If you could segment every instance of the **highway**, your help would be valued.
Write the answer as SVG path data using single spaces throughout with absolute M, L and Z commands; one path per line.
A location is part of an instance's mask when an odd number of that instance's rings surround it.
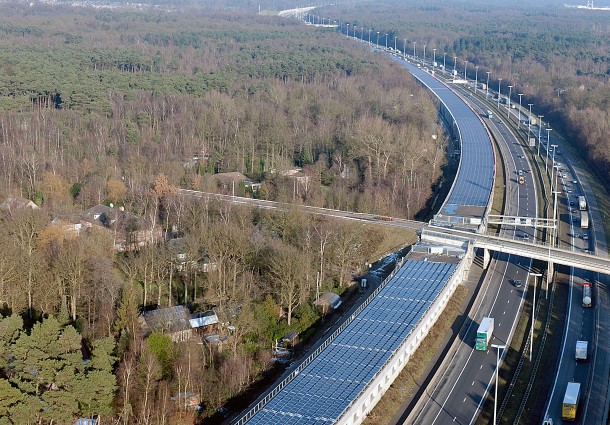
M 477 304 L 469 316 L 469 326 L 464 339 L 450 349 L 451 359 L 444 370 L 438 370 L 433 380 L 434 384 L 419 401 L 415 409 L 402 416 L 405 424 L 444 424 L 448 423 L 469 424 L 475 421 L 492 386 L 496 364 L 496 351 L 491 348 L 484 352 L 474 351 L 474 342 L 478 325 L 484 317 L 493 317 L 495 321 L 493 344 L 505 345 L 509 343 L 522 308 L 529 281 L 530 259 L 500 253 L 491 264 L 483 287 L 485 292 L 477 298 Z M 532 177 L 528 175 L 524 184 L 518 184 L 517 170 L 530 169 L 527 158 L 514 137 L 497 119 L 486 123 L 499 141 L 506 168 L 505 214 L 532 217 L 537 217 L 536 187 Z M 502 229 L 502 235 L 507 239 L 513 239 L 516 235 L 529 234 L 533 240 L 533 230 Z M 396 59 L 400 64 L 405 66 L 418 78 L 418 73 L 425 72 L 419 68 L 400 59 Z M 524 284 L 518 289 L 514 284 L 514 280 L 521 280 Z M 476 111 L 480 114 L 487 110 L 480 108 Z
M 599 308 L 585 308 L 581 306 L 582 298 L 582 284 L 586 280 L 594 283 L 599 275 L 570 267 L 570 297 L 566 312 L 567 318 L 563 338 L 562 352 L 544 416 L 553 418 L 555 423 L 561 423 L 561 408 L 564 392 L 568 382 L 575 381 L 582 383 L 584 400 L 580 407 L 580 412 L 575 423 L 605 423 L 608 409 L 607 401 L 608 385 L 608 331 L 601 324 L 607 322 L 609 316 L 607 311 L 608 299 L 606 276 L 603 276 L 596 292 Z M 570 147 L 554 133 L 550 133 L 550 145 L 557 145 L 556 156 L 549 152 L 548 157 L 549 166 L 556 165 L 555 172 L 556 182 L 562 191 L 559 195 L 559 216 L 561 223 L 559 238 L 561 244 L 574 252 L 593 252 L 603 257 L 607 257 L 607 245 L 600 212 L 593 192 L 581 167 L 579 158 L 573 154 Z M 575 363 L 574 356 L 576 340 L 588 340 L 592 344 L 591 359 L 588 363 Z M 578 205 L 578 195 L 585 195 L 588 201 L 588 213 L 590 217 L 590 229 L 581 229 Z M 510 116 L 516 123 L 519 115 L 518 110 L 502 107 L 498 109 L 493 109 L 494 113 Z M 567 255 L 562 264 L 573 265 L 585 260 L 572 253 L 572 258 Z M 540 150 L 541 158 L 547 161 L 546 140 L 544 137 Z M 532 136 L 538 134 L 538 127 L 533 127 Z M 527 116 L 529 112 L 521 110 L 521 116 Z M 525 134 L 527 127 L 522 127 Z
M 582 383 L 583 399 L 577 419 L 571 423 L 589 424 L 606 423 L 608 408 L 608 348 L 609 332 L 603 324 L 609 319 L 608 304 L 607 277 L 570 267 L 569 286 L 570 284 L 569 301 L 566 311 L 567 320 L 563 335 L 562 348 L 554 382 L 551 389 L 544 416 L 552 418 L 555 423 L 561 423 L 561 407 L 567 382 L 574 381 Z M 573 148 L 551 131 L 549 145 L 556 146 L 555 156 L 552 151 L 546 152 L 547 145 L 546 138 L 541 138 L 540 155 L 549 166 L 556 165 L 555 171 L 556 183 L 561 192 L 559 196 L 561 224 L 559 238 L 560 243 L 575 252 L 591 252 L 602 257 L 607 257 L 607 244 L 600 211 L 595 197 L 582 166 L 579 157 L 572 152 Z M 582 307 L 582 285 L 586 280 L 595 284 L 597 279 L 602 279 L 597 284 L 597 304 L 590 308 Z M 591 359 L 585 363 L 576 363 L 574 357 L 576 340 L 588 340 L 591 348 L 589 355 Z M 581 229 L 578 202 L 578 195 L 585 195 L 588 204 L 587 208 L 590 219 L 589 229 Z M 517 123 L 519 115 L 518 108 L 501 107 L 498 113 L 505 114 Z M 572 261 L 561 262 L 569 266 L 583 261 L 573 255 Z M 532 136 L 545 133 L 535 125 L 532 130 Z M 529 112 L 521 110 L 521 116 L 527 116 Z

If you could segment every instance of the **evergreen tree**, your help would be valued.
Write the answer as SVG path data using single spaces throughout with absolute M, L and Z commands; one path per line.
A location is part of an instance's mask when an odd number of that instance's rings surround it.
M 75 416 L 93 417 L 97 415 L 110 413 L 111 405 L 116 387 L 116 379 L 113 374 L 113 365 L 116 360 L 112 354 L 115 347 L 113 338 L 107 338 L 94 342 L 90 359 L 83 359 L 82 336 L 71 326 L 62 326 L 56 318 L 52 317 L 34 325 L 29 334 L 23 330 L 23 322 L 17 315 L 0 319 L 0 376 L 4 377 L 0 381 L 0 424 L 19 424 L 25 421 L 36 421 L 40 423 L 70 423 Z

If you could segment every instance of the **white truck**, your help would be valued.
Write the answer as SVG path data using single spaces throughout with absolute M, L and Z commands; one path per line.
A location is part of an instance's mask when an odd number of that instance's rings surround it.
M 588 341 L 577 341 L 576 343 L 575 360 L 578 361 L 585 361 L 587 360 L 588 348 Z
M 583 196 L 578 196 L 579 208 L 581 211 L 585 211 L 587 209 L 587 205 L 586 198 Z
M 481 351 L 485 351 L 488 349 L 488 345 L 492 337 L 494 328 L 494 319 L 489 317 L 484 317 L 478 329 L 476 334 L 475 349 Z
M 588 229 L 589 225 L 588 215 L 587 211 L 580 211 L 581 213 L 581 229 Z

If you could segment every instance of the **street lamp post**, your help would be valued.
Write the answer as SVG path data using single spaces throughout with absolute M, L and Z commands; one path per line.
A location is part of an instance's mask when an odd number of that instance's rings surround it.
M 381 32 L 377 31 L 377 39 L 376 44 L 378 48 L 379 46 L 379 37 L 380 33 Z
M 486 100 L 488 99 L 489 89 L 489 81 L 490 71 L 486 71 L 487 76 L 486 93 Z
M 386 32 L 385 37 L 385 48 L 387 51 L 388 45 L 387 47 L 388 35 Z
M 478 82 L 478 73 L 479 65 L 475 66 L 475 87 L 474 91 L 475 93 L 476 94 Z
M 433 68 L 437 67 L 436 66 L 436 60 L 435 55 L 436 57 L 436 50 L 438 49 L 434 48 L 433 49 Z
M 456 72 L 457 56 L 454 56 L 454 76 L 455 78 Z
M 538 156 L 540 156 L 541 135 L 541 131 L 542 123 L 541 119 L 545 116 L 543 115 L 538 115 L 539 122 L 538 125 L 539 129 L 538 136 Z
M 530 334 L 531 332 L 530 347 L 530 362 L 532 361 L 533 345 L 534 326 L 535 316 L 535 306 L 536 288 L 536 284 L 537 278 L 542 276 L 542 274 L 538 273 L 530 273 L 530 276 L 532 276 L 535 278 L 534 281 L 532 309 L 532 316 L 531 327 Z
M 403 49 L 403 57 L 406 61 L 406 44 L 407 40 L 405 39 L 404 38 Z
M 413 44 L 413 58 L 415 61 L 416 53 L 416 41 L 414 41 Z
M 467 69 L 467 65 L 468 61 L 466 59 L 464 62 L 464 80 L 467 80 L 467 75 L 466 73 Z
M 548 128 L 546 129 L 547 133 L 547 138 L 546 153 L 545 168 L 545 172 L 548 172 L 548 157 L 550 145 L 550 131 L 553 129 Z
M 397 51 L 397 46 L 396 44 L 397 40 L 397 39 L 394 35 L 394 50 Z
M 350 24 L 348 23 L 346 23 L 346 36 L 349 37 L 349 28 Z
M 369 29 L 368 32 L 368 41 L 370 47 L 371 44 L 371 29 Z
M 443 70 L 446 74 L 446 52 L 444 52 L 443 55 Z
M 530 107 L 530 113 L 527 117 L 527 143 L 529 143 L 530 139 L 530 132 L 532 125 L 532 106 L 535 104 L 531 103 L 529 103 L 526 105 Z
M 364 39 L 364 29 L 365 28 L 361 27 L 361 41 L 365 40 Z
M 552 270 L 551 255 L 551 247 L 555 245 L 556 239 L 558 234 L 557 215 L 557 197 L 560 191 L 554 190 L 553 193 L 554 197 L 553 218 L 554 227 L 550 230 L 554 230 L 554 234 L 553 234 L 549 244 L 548 257 L 547 264 L 548 268 L 547 275 L 547 281 L 545 293 L 545 299 L 548 299 L 549 288 L 551 281 L 552 277 L 551 268 Z M 555 179 L 557 179 L 558 169 L 555 175 Z M 557 181 L 555 181 L 555 187 L 557 187 Z
M 518 94 L 519 98 L 519 103 L 518 120 L 518 128 L 520 128 L 521 117 L 522 99 L 523 94 L 521 93 Z
M 355 22 L 353 25 L 353 37 L 356 38 L 356 33 L 357 27 Z
M 497 107 L 499 111 L 500 106 L 501 88 L 501 84 L 502 78 L 499 78 L 498 80 L 499 84 L 498 93 L 498 98 Z
M 507 118 L 511 119 L 510 118 L 510 107 L 511 101 L 512 87 L 514 86 L 510 85 L 509 86 L 509 94 L 507 104 Z
M 426 46 L 424 43 L 423 50 L 423 63 L 425 63 L 426 57 Z
M 494 417 L 493 424 L 495 425 L 497 422 L 497 398 L 499 379 L 499 366 L 500 350 L 504 350 L 506 347 L 506 345 L 495 344 L 491 344 L 492 347 L 497 349 L 496 369 L 495 380 L 495 384 L 494 407 Z
M 552 162 L 551 160 L 552 165 L 551 172 L 551 180 L 550 182 L 551 186 L 551 190 L 556 189 L 556 185 L 554 189 L 553 185 L 554 181 L 553 179 L 554 175 L 554 171 L 556 167 L 555 164 L 555 158 L 554 160 L 555 155 L 555 151 L 558 145 L 554 144 L 555 145 L 551 145 L 553 149 L 552 158 Z

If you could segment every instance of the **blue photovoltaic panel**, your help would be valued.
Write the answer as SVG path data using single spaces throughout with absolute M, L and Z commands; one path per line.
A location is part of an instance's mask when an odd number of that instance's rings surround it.
M 405 67 L 418 79 L 424 84 L 442 101 L 452 114 L 460 131 L 461 139 L 461 162 L 460 169 L 455 181 L 454 186 L 445 203 L 445 213 L 452 214 L 452 210 L 456 210 L 461 206 L 467 206 L 486 207 L 489 202 L 493 185 L 495 160 L 491 141 L 484 125 L 475 112 L 472 111 L 464 101 L 447 87 L 427 72 L 399 58 L 391 56 L 398 62 Z
M 414 328 L 446 283 L 457 264 L 425 261 L 407 260 L 404 265 L 362 312 L 306 367 L 274 398 L 250 419 L 247 423 L 264 425 L 279 424 L 319 424 L 334 423 L 349 405 L 365 387 L 406 338 L 410 331 Z

